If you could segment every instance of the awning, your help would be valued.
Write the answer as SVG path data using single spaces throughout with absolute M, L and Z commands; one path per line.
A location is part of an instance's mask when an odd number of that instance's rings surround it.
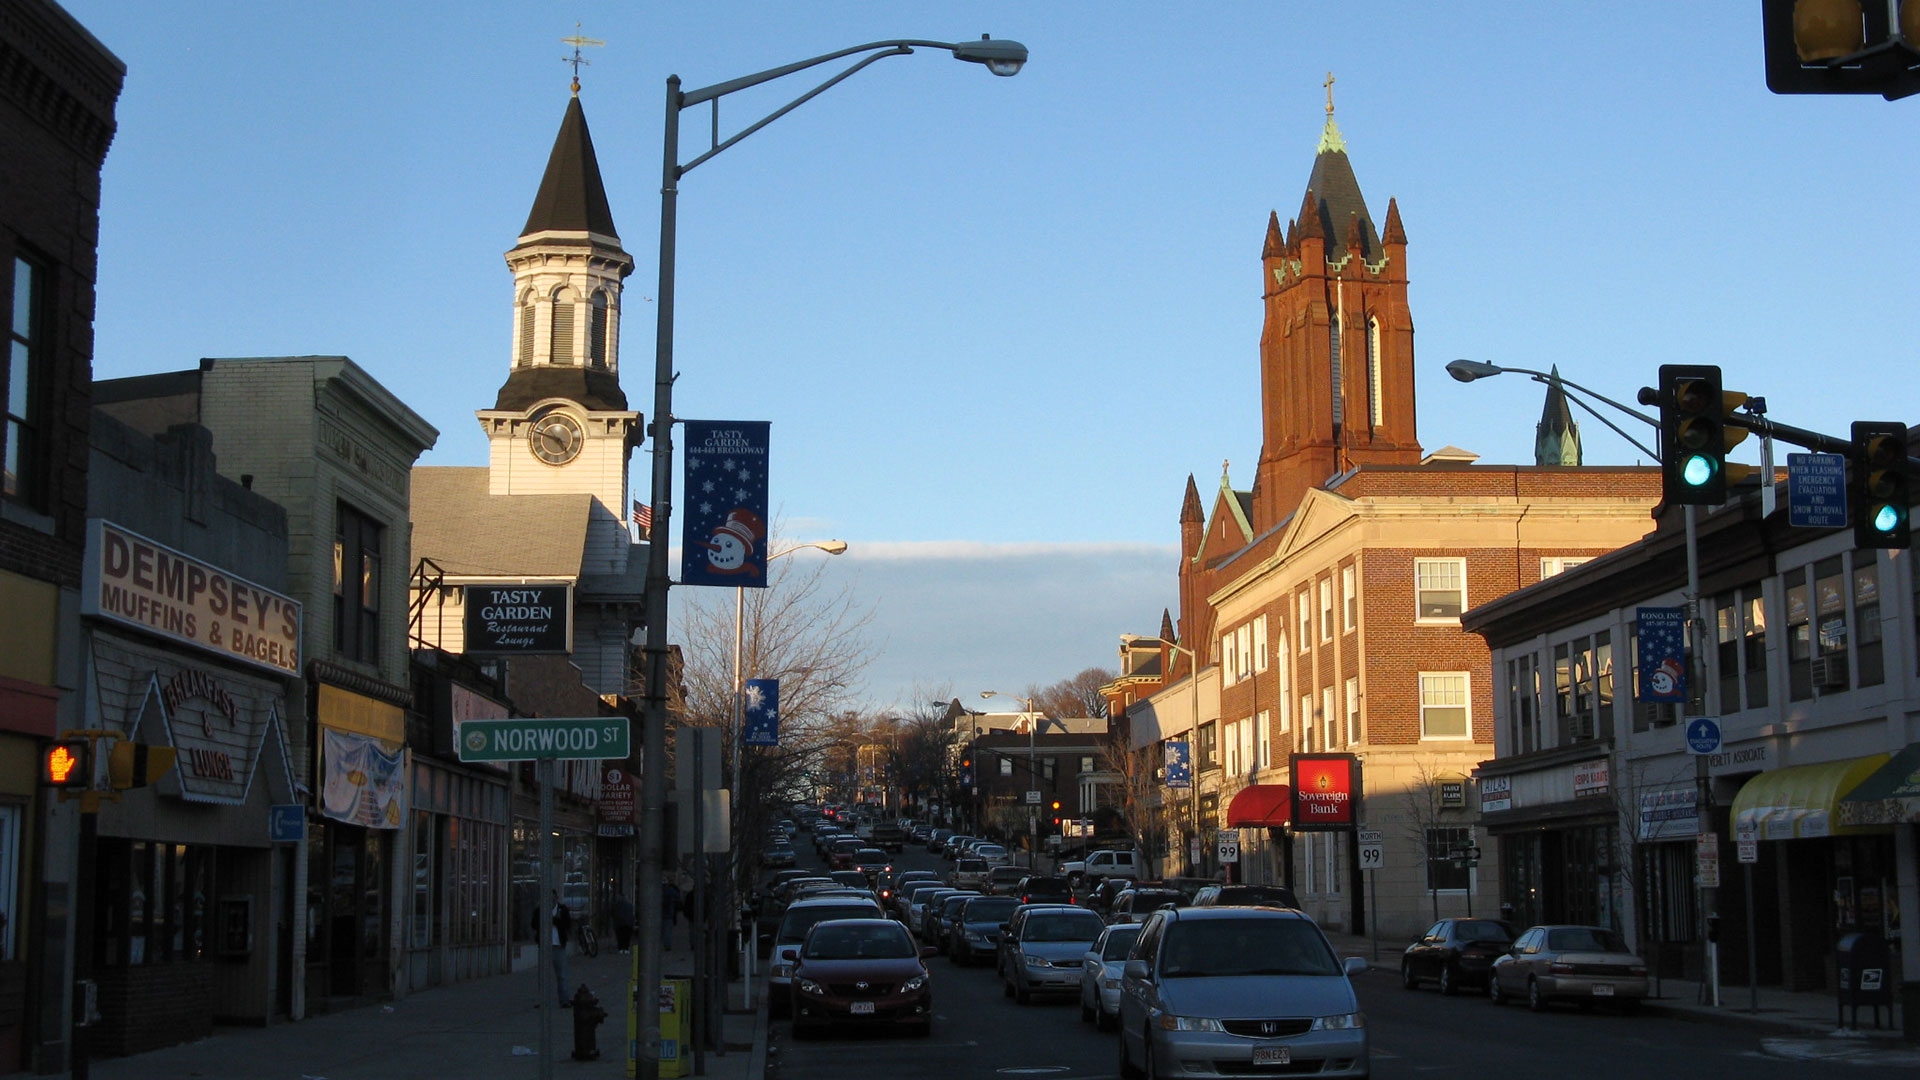
M 1914 743 L 1899 752 L 1842 798 L 1839 819 L 1845 825 L 1876 825 L 1920 821 L 1920 743 Z
M 1255 784 L 1245 788 L 1233 796 L 1227 809 L 1226 826 L 1232 828 L 1248 827 L 1278 828 L 1287 826 L 1290 821 L 1292 790 L 1288 784 Z
M 1862 832 L 1863 828 L 1841 824 L 1838 802 L 1888 761 L 1891 755 L 1885 753 L 1844 760 L 1776 769 L 1759 774 L 1743 786 L 1733 802 L 1732 815 L 1736 830 L 1744 826 L 1758 826 L 1760 839 L 1771 840 L 1821 837 Z

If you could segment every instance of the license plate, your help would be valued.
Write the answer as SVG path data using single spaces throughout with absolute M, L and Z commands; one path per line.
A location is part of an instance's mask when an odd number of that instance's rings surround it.
M 875 1006 L 873 1002 L 867 1001 L 857 1001 L 851 1003 L 850 1011 L 852 1015 L 870 1015 L 874 1014 Z
M 1283 1045 L 1278 1046 L 1262 1046 L 1254 1047 L 1252 1053 L 1252 1063 L 1257 1065 L 1266 1064 L 1290 1064 L 1290 1047 Z
M 1592 995 L 1604 997 L 1614 995 L 1614 988 L 1613 984 L 1607 983 L 1594 983 L 1591 988 Z

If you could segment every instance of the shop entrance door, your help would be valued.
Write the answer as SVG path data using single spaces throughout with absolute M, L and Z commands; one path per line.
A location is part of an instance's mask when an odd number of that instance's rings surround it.
M 333 822 L 315 826 L 310 839 L 309 987 L 335 999 L 387 993 L 386 860 L 386 834 Z

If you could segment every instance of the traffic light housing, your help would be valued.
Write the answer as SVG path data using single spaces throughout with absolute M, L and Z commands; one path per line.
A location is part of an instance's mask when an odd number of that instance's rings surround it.
M 64 791 L 85 791 L 91 788 L 92 772 L 89 741 L 84 739 L 54 741 L 42 751 L 40 767 L 41 782 L 44 786 Z
M 1747 476 L 1749 467 L 1727 463 L 1726 453 L 1749 435 L 1747 429 L 1728 424 L 1728 414 L 1746 402 L 1747 395 L 1737 392 L 1729 393 L 1723 390 L 1720 367 L 1712 365 L 1662 365 L 1659 370 L 1659 388 L 1656 396 L 1661 415 L 1663 482 L 1663 502 L 1674 505 L 1719 505 L 1727 500 L 1729 484 Z
M 973 782 L 973 773 L 971 760 L 968 758 L 962 760 L 961 765 L 960 781 L 963 786 L 971 786 Z
M 1051 808 L 1053 816 L 1053 824 L 1057 830 L 1062 824 L 1061 807 L 1061 803 L 1058 799 L 1051 801 Z
M 1890 101 L 1920 92 L 1920 0 L 1898 0 L 1897 18 L 1886 0 L 1762 0 L 1765 78 L 1769 90 L 1777 94 L 1880 94 Z
M 1853 422 L 1848 467 L 1849 510 L 1858 548 L 1906 549 L 1911 545 L 1911 485 L 1907 470 L 1907 427 L 1899 422 Z
M 170 747 L 157 747 L 120 739 L 112 746 L 108 756 L 109 787 L 118 790 L 147 786 L 172 769 L 177 751 Z

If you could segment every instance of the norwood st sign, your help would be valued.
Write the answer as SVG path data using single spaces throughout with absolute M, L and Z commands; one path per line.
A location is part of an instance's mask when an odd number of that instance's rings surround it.
M 630 755 L 630 723 L 627 717 L 594 717 L 586 718 L 522 718 L 466 721 L 462 726 L 457 750 L 462 761 L 513 761 L 543 759 L 624 759 Z

